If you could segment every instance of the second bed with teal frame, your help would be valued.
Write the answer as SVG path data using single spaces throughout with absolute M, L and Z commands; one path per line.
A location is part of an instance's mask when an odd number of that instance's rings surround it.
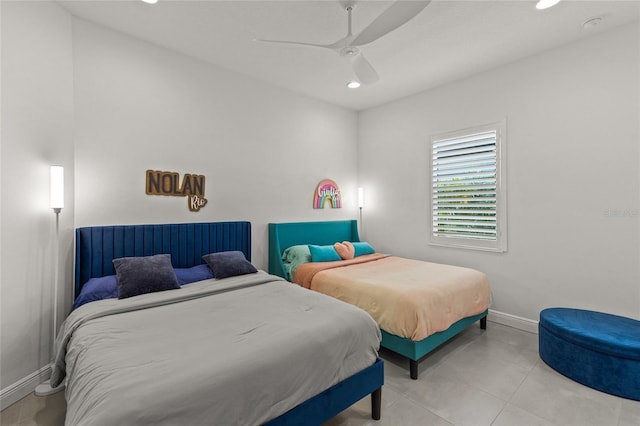
M 278 223 L 269 223 L 269 273 L 288 279 L 282 259 L 282 253 L 289 247 L 302 244 L 331 245 L 337 242 L 348 241 L 355 242 L 360 241 L 356 219 L 337 221 Z M 382 330 L 382 339 L 381 346 L 409 359 L 409 369 L 410 377 L 414 380 L 418 378 L 418 362 L 429 353 L 466 329 L 474 323 L 479 320 L 481 329 L 486 329 L 486 320 L 488 309 L 480 314 L 463 318 L 451 325 L 448 329 L 433 334 L 422 340 L 415 341 L 392 334 Z

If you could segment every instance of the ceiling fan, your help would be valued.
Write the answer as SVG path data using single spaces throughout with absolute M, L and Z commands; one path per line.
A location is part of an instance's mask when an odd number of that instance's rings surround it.
M 329 49 L 334 51 L 343 57 L 350 58 L 354 72 L 359 81 L 364 84 L 373 84 L 379 80 L 379 75 L 363 54 L 360 48 L 384 36 L 412 19 L 429 4 L 431 0 L 422 1 L 416 0 L 405 1 L 399 0 L 394 3 L 375 19 L 357 35 L 352 34 L 352 14 L 357 2 L 342 0 L 341 3 L 348 15 L 347 35 L 331 44 L 320 44 L 280 40 L 257 40 L 262 42 L 306 46 Z

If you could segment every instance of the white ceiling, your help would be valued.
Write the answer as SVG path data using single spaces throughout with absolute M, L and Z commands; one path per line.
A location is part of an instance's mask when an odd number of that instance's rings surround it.
M 332 43 L 346 35 L 347 16 L 338 0 L 289 0 L 285 1 L 161 0 L 153 6 L 136 0 L 58 1 L 74 15 L 236 72 L 325 101 L 355 110 L 365 109 L 508 63 L 533 54 L 637 20 L 640 16 L 640 0 L 604 1 L 563 0 L 557 6 L 542 11 L 536 10 L 534 0 L 436 0 L 405 25 L 361 49 L 381 77 L 377 83 L 354 90 L 346 88 L 346 82 L 355 77 L 348 60 L 329 50 L 310 47 L 272 45 L 253 41 L 258 38 L 290 40 L 317 43 Z M 392 1 L 360 0 L 353 14 L 353 32 L 357 34 L 390 5 Z M 604 18 L 601 24 L 585 30 L 582 23 L 595 16 Z

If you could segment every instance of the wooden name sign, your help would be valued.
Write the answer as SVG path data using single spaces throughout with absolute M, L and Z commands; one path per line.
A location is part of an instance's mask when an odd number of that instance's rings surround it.
M 208 203 L 204 197 L 205 185 L 205 175 L 185 174 L 181 183 L 179 173 L 163 171 L 146 170 L 146 194 L 151 195 L 178 196 L 186 196 L 188 200 L 188 206 L 190 211 L 198 211 Z

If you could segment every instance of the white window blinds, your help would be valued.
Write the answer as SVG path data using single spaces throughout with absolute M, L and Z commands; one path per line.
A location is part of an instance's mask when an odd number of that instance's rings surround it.
M 485 126 L 441 137 L 432 137 L 431 180 L 432 232 L 431 242 L 437 244 L 501 251 L 505 249 L 500 238 L 502 229 L 500 221 L 502 198 L 499 172 L 500 168 L 498 152 L 500 133 L 499 126 Z

